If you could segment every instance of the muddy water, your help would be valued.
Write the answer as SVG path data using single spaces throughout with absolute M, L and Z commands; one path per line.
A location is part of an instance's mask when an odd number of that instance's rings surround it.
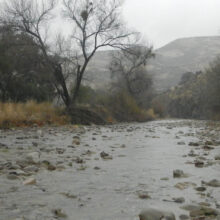
M 13 220 L 17 219 L 38 220 L 66 219 L 73 220 L 139 220 L 138 215 L 143 208 L 154 207 L 172 211 L 177 217 L 183 214 L 190 215 L 180 207 L 187 204 L 197 204 L 205 202 L 215 209 L 219 209 L 220 193 L 220 187 L 205 186 L 206 190 L 202 192 L 195 191 L 195 187 L 201 186 L 201 181 L 220 180 L 220 161 L 213 158 L 220 153 L 220 135 L 219 126 L 211 125 L 207 122 L 203 122 L 183 120 L 170 120 L 168 121 L 158 121 L 140 124 L 124 124 L 107 126 L 75 127 L 64 127 L 58 128 L 54 127 L 42 128 L 18 129 L 7 131 L 0 131 L 0 220 Z M 182 178 L 173 178 L 173 172 L 176 168 L 182 170 L 186 175 Z M 39 157 L 33 162 L 27 161 L 27 154 L 39 152 Z M 24 186 L 23 182 L 31 177 L 35 178 L 36 184 Z M 194 162 L 199 156 L 204 163 L 204 167 L 196 167 Z M 181 204 L 173 202 L 173 197 L 184 197 L 185 202 Z M 175 187 L 176 183 L 188 182 L 188 186 L 183 189 Z M 211 148 L 207 149 L 202 148 L 208 140 Z M 197 156 L 193 157 L 187 155 L 192 149 Z M 108 155 L 105 159 L 99 155 L 103 151 Z M 53 164 L 53 169 L 47 169 L 46 163 Z M 189 142 L 198 143 L 198 146 L 189 146 Z M 144 194 L 147 198 L 139 198 Z

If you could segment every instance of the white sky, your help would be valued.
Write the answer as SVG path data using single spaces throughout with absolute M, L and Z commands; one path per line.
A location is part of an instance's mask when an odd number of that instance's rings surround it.
M 220 0 L 125 0 L 124 9 L 124 15 L 127 22 L 129 26 L 134 27 L 139 31 L 144 34 L 149 43 L 153 44 L 154 48 L 158 48 L 175 39 L 184 37 L 201 36 L 205 36 L 220 35 Z
M 124 0 L 124 4 L 123 9 L 125 21 L 126 21 L 128 26 L 132 27 L 144 34 L 147 41 L 156 48 L 160 47 L 176 39 L 185 37 L 202 36 L 213 36 L 220 35 L 220 0 Z M 68 29 L 65 24 L 55 23 L 56 29 L 64 29 L 68 33 Z M 4 0 L 0 0 L 0 4 L 1 2 Z

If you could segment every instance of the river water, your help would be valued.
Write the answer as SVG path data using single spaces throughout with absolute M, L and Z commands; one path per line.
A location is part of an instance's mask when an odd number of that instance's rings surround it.
M 206 186 L 204 192 L 199 192 L 194 188 L 202 186 L 202 181 L 208 182 L 213 179 L 220 180 L 220 165 L 219 160 L 215 160 L 216 155 L 220 155 L 220 124 L 204 121 L 178 120 L 163 120 L 144 123 L 123 124 L 104 126 L 82 126 L 29 128 L 0 131 L 0 220 L 13 220 L 17 219 L 38 220 L 66 219 L 71 220 L 139 220 L 138 215 L 142 209 L 152 207 L 172 211 L 178 220 L 181 214 L 189 215 L 189 212 L 181 208 L 183 205 L 205 203 L 216 209 L 219 209 L 220 193 L 219 187 Z M 181 178 L 173 178 L 173 171 L 177 169 L 182 170 L 186 175 Z M 25 180 L 34 177 L 36 184 L 28 185 L 22 184 Z M 194 161 L 198 159 L 204 161 L 204 166 L 196 168 Z M 178 197 L 182 197 L 186 200 L 181 204 L 172 200 Z M 46 163 L 53 164 L 53 171 L 48 169 Z M 176 187 L 177 183 L 183 183 L 184 188 Z M 31 155 L 35 155 L 39 152 L 39 157 L 30 159 Z M 196 154 L 192 157 L 188 155 L 191 150 Z M 107 157 L 100 156 L 100 152 L 105 152 Z M 199 146 L 189 146 L 191 141 Z M 209 143 L 210 149 L 204 148 Z

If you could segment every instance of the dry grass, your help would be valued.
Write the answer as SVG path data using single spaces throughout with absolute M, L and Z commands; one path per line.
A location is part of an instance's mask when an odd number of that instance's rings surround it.
M 51 124 L 62 125 L 68 123 L 68 119 L 67 116 L 61 115 L 61 109 L 56 108 L 52 106 L 52 104 L 46 102 L 42 103 L 37 103 L 33 101 L 29 101 L 25 103 L 0 103 L 0 127 L 2 128 L 15 127 L 36 125 L 41 126 L 47 124 Z
M 145 118 L 148 120 L 154 120 L 158 118 L 154 111 L 155 110 L 151 108 L 146 111 L 145 112 Z
M 137 104 L 136 100 L 125 91 L 119 91 L 119 92 L 115 94 L 112 96 L 108 96 L 104 97 L 102 101 L 104 106 L 105 106 L 105 110 L 106 114 L 105 113 L 104 117 L 108 122 L 112 122 L 116 121 L 123 122 L 123 121 L 130 122 L 134 121 L 143 122 L 151 120 L 153 120 L 157 117 L 153 109 L 151 109 L 147 110 L 142 108 Z

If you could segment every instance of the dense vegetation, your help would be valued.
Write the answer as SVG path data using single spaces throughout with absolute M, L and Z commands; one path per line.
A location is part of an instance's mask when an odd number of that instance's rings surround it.
M 51 83 L 51 75 L 47 68 L 43 62 L 44 60 L 41 55 L 39 49 L 34 42 L 32 38 L 25 34 L 15 32 L 8 26 L 1 26 L 0 29 L 0 100 L 4 102 L 7 101 L 19 102 L 28 100 L 33 99 L 37 101 L 51 101 L 54 96 L 54 89 Z
M 220 58 L 217 58 L 210 66 L 207 70 L 203 72 L 191 73 L 184 73 L 179 85 L 163 94 L 158 96 L 154 100 L 152 104 L 163 110 L 165 114 L 171 117 L 184 118 L 209 119 L 220 119 Z

